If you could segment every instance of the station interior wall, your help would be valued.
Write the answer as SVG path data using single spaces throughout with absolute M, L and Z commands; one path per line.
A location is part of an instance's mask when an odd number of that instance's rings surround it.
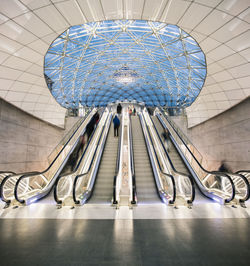
M 179 117 L 173 118 L 176 123 L 189 138 L 194 145 L 202 155 L 204 159 L 203 166 L 210 170 L 217 170 L 223 160 L 230 171 L 236 172 L 237 170 L 250 169 L 250 97 L 249 97 L 240 103 L 226 111 L 198 125 L 191 128 L 187 128 L 187 121 L 186 117 Z
M 78 118 L 67 118 L 65 124 L 65 129 L 53 125 L 33 116 L 0 98 L 0 170 L 6 171 L 7 170 L 17 172 L 36 171 L 40 171 L 46 168 L 49 164 L 48 157 L 53 150 L 61 140 L 64 134 L 71 128 Z

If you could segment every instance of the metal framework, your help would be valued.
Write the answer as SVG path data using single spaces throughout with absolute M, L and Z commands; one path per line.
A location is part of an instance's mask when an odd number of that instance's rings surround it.
M 115 20 L 89 23 L 71 27 L 59 36 L 50 46 L 45 56 L 44 72 L 49 89 L 59 104 L 67 108 L 78 108 L 80 102 L 84 106 L 104 106 L 111 102 L 136 100 L 150 106 L 188 107 L 198 95 L 204 83 L 206 75 L 206 62 L 204 54 L 195 40 L 178 26 L 157 22 L 138 20 Z

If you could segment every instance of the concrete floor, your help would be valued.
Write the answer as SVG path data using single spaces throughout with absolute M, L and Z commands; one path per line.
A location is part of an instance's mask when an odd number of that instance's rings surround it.
M 53 219 L 0 219 L 0 239 L 1 265 L 109 265 L 150 265 L 244 265 L 249 265 L 250 253 L 250 244 L 249 240 L 250 230 L 250 219 L 196 219 L 148 220 L 141 219 L 135 220 L 103 220 L 79 219 L 75 220 Z
M 0 265 L 99 265 L 127 265 L 131 266 L 178 265 L 249 265 L 250 255 L 250 244 L 249 240 L 250 232 L 250 203 L 247 203 L 247 208 L 222 206 L 215 202 L 202 197 L 195 201 L 192 210 L 182 205 L 178 209 L 162 204 L 140 204 L 132 209 L 124 206 L 116 209 L 107 204 L 87 204 L 78 208 L 72 209 L 68 206 L 57 210 L 51 194 L 50 196 L 32 205 L 23 207 L 3 209 L 3 203 L 0 201 Z

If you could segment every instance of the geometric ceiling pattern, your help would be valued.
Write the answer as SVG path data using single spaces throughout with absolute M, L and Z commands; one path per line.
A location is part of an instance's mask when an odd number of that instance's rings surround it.
M 221 113 L 250 96 L 250 13 L 249 0 L 133 0 L 10 0 L 1 0 L 0 9 L 0 97 L 31 114 L 55 125 L 64 126 L 66 109 L 59 105 L 49 91 L 44 78 L 44 57 L 52 42 L 61 34 L 66 31 L 69 27 L 82 24 L 107 20 L 142 20 L 157 21 L 178 26 L 195 39 L 206 56 L 207 74 L 204 86 L 196 99 L 190 106 L 186 108 L 189 126 L 194 126 L 207 120 Z
M 204 54 L 195 40 L 188 34 L 177 26 L 160 22 L 156 22 L 141 20 L 109 20 L 105 21 L 88 23 L 71 27 L 54 40 L 45 56 L 44 71 L 48 87 L 58 103 L 67 108 L 78 108 L 80 102 L 82 106 L 104 106 L 111 102 L 136 100 L 150 106 L 187 107 L 196 99 L 204 83 L 206 75 L 206 64 Z

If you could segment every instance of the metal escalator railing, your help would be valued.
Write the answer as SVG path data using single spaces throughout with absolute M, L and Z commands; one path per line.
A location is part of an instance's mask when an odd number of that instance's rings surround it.
M 232 180 L 234 184 L 235 188 L 235 196 L 239 199 L 240 203 L 243 203 L 249 199 L 250 195 L 250 186 L 249 184 L 250 180 L 244 178 L 244 175 L 238 175 L 238 173 L 222 172 L 228 175 Z M 179 128 L 174 121 L 167 116 L 165 117 L 167 118 L 169 123 L 176 132 L 181 139 L 186 145 L 189 149 L 192 154 L 195 154 L 196 161 L 202 166 L 203 157 L 199 152 L 198 150 L 193 144 L 190 140 Z M 231 186 L 229 182 L 227 182 L 227 185 L 225 185 L 226 190 L 230 189 L 230 185 Z
M 14 199 L 14 191 L 15 185 L 19 177 L 27 173 L 38 173 L 36 172 L 26 172 L 17 174 L 11 171 L 1 171 L 0 174 L 0 196 L 1 200 L 7 204 L 6 207 L 10 204 L 12 199 Z
M 121 131 L 119 135 L 118 149 L 117 151 L 116 168 L 114 177 L 113 182 L 113 199 L 112 201 L 113 205 L 117 205 L 118 204 L 117 195 L 117 177 L 119 172 L 120 164 L 121 147 L 122 135 L 123 135 L 122 132 L 123 128 L 122 123 L 121 121 L 120 125 Z M 122 121 L 122 119 L 120 120 Z
M 12 175 L 15 175 L 17 173 L 10 171 L 0 171 L 0 186 L 1 184 L 4 179 L 5 178 Z
M 17 174 L 11 171 L 0 171 L 0 187 L 3 182 L 5 183 L 8 178 L 13 175 L 15 175 Z M 0 196 L 2 200 L 6 202 L 6 204 L 9 204 L 9 201 L 5 201 L 3 197 L 1 192 L 0 191 L 1 196 Z
M 228 176 L 230 176 L 234 184 L 235 188 L 235 197 L 238 198 L 238 199 L 240 203 L 244 203 L 245 201 L 249 200 L 250 194 L 250 187 L 248 179 L 243 175 L 245 174 L 241 174 L 225 172 Z M 228 190 L 228 186 L 227 184 L 227 188 Z M 244 206 L 244 205 L 245 204 L 241 205 Z
M 155 181 L 158 193 L 161 199 L 164 203 L 168 202 L 170 204 L 174 204 L 176 199 L 176 186 L 174 178 L 172 175 L 165 172 L 163 172 L 159 158 L 159 155 L 156 150 L 150 134 L 144 117 L 142 113 L 140 113 L 139 116 L 140 120 L 143 130 L 144 137 L 146 142 L 147 149 L 149 156 L 154 175 L 155 179 Z M 156 165 L 154 158 L 156 158 L 156 160 L 158 167 Z
M 89 110 L 88 112 L 86 112 L 85 116 L 79 119 L 72 127 L 63 137 L 62 139 L 49 155 L 48 158 L 49 163 L 52 163 L 57 154 L 64 148 L 65 144 L 67 144 L 68 141 L 75 131 L 79 130 L 78 129 L 84 121 L 88 115 L 89 114 Z
M 226 174 L 229 178 L 230 177 L 234 185 L 235 189 L 235 196 L 239 201 L 241 204 L 248 200 L 250 196 L 250 190 L 249 181 L 243 176 L 236 173 L 223 172 L 222 174 Z M 180 133 L 179 135 L 180 130 L 176 132 L 176 124 L 174 128 L 173 128 L 180 138 L 181 138 L 182 142 L 186 144 L 187 150 L 195 160 L 204 172 L 205 171 L 210 172 L 203 168 L 200 162 L 196 157 L 197 153 L 197 148 L 196 150 L 192 143 L 189 143 L 189 145 L 182 139 Z M 209 173 L 214 173 L 216 176 L 217 187 L 223 187 L 225 191 L 230 191 L 231 189 L 231 182 L 227 182 L 226 178 L 221 179 L 221 184 L 218 184 L 218 177 L 220 172 L 218 171 L 213 171 Z M 172 126 L 173 122 L 166 116 L 166 118 L 170 125 Z M 186 141 L 189 138 L 185 138 Z M 215 185 L 216 187 L 216 183 L 212 183 Z M 194 155 L 195 152 L 195 157 Z M 218 173 L 217 175 L 215 174 Z
M 172 161 L 164 145 L 157 129 L 151 117 L 152 116 L 149 116 L 152 124 L 154 128 L 166 156 L 167 162 L 169 162 L 170 170 L 171 175 L 174 177 L 176 186 L 177 188 L 176 194 L 182 196 L 184 195 L 184 197 L 189 205 L 190 204 L 194 201 L 195 197 L 195 193 L 194 182 L 190 175 L 185 174 L 178 171 L 176 169 L 172 162 Z
M 223 173 L 218 171 L 208 171 L 204 169 L 193 153 L 196 150 L 191 151 L 190 147 L 184 142 L 178 132 L 171 125 L 167 116 L 163 112 L 159 112 L 157 116 L 163 127 L 170 132 L 170 137 L 172 142 L 175 146 L 189 170 L 203 194 L 212 199 L 218 202 L 228 203 L 234 200 L 236 191 L 235 186 L 231 177 L 227 173 Z
M 168 119 L 168 121 L 171 126 L 178 134 L 178 135 L 187 146 L 189 146 L 192 151 L 193 154 L 195 154 L 196 160 L 199 161 L 200 165 L 201 163 L 202 165 L 203 157 L 196 147 L 195 146 L 191 141 L 180 129 L 177 125 L 172 119 Z M 165 112 L 161 109 L 160 109 L 163 114 L 165 114 Z M 167 118 L 170 116 L 166 115 Z
M 76 176 L 76 174 L 78 170 L 78 168 L 82 161 L 94 135 L 97 128 L 97 126 L 92 133 L 84 150 L 78 163 L 74 170 L 70 174 L 68 173 L 61 175 L 58 177 L 55 183 L 54 190 L 54 200 L 55 200 L 57 204 L 62 204 L 62 202 L 61 198 L 63 198 L 65 194 L 69 194 L 71 193 L 72 189 L 72 180 L 69 181 L 70 177 Z
M 69 174 L 65 174 L 58 177 L 55 183 L 54 190 L 54 199 L 58 205 L 61 205 L 66 198 L 71 197 L 72 197 L 74 180 L 75 178 L 79 173 L 83 167 L 84 166 L 81 165 L 85 163 L 85 159 L 87 160 L 91 154 L 89 151 L 90 146 L 91 147 L 93 139 L 95 138 L 95 134 L 99 129 L 100 122 L 102 118 L 103 117 L 101 117 L 98 122 L 88 141 L 87 145 L 85 147 L 80 159 L 77 164 L 74 171 Z
M 76 147 L 80 137 L 85 131 L 86 125 L 91 118 L 95 111 L 95 109 L 93 109 L 90 114 L 89 114 L 83 119 L 81 123 L 70 137 L 64 146 L 59 153 L 54 159 L 47 169 L 41 172 L 29 173 L 20 176 L 17 180 L 15 184 L 14 193 L 15 198 L 19 203 L 23 204 L 27 204 L 32 203 L 44 197 L 49 193 L 53 186 L 55 182 L 57 177 L 65 165 L 69 157 L 72 153 L 75 148 Z
M 241 171 L 237 171 L 236 174 L 239 174 L 245 177 L 250 184 L 250 170 L 239 170 Z
M 136 181 L 135 176 L 134 159 L 133 142 L 132 124 L 131 120 L 131 116 L 129 116 L 129 132 L 130 150 L 130 165 L 132 176 L 132 197 L 131 204 L 136 204 L 137 200 L 136 199 Z
M 2 202 L 3 201 L 7 204 L 6 207 L 11 203 L 11 201 L 15 199 L 14 195 L 14 191 L 17 180 L 23 175 L 26 174 L 37 174 L 40 172 L 36 172 L 32 171 L 34 172 L 27 172 L 16 174 L 6 174 L 1 183 L 0 190 L 0 194 Z M 25 191 L 27 186 L 25 183 L 23 189 L 25 189 Z
M 74 181 L 73 186 L 73 199 L 75 204 L 84 204 L 92 194 L 95 181 L 98 170 L 103 153 L 107 138 L 110 127 L 112 117 L 112 113 L 107 118 L 100 134 L 100 135 L 95 151 L 88 169 L 85 173 L 77 175 Z M 98 147 L 100 147 L 94 168 L 90 178 L 90 171 L 97 153 Z
M 247 192 L 248 190 L 248 197 L 246 197 L 245 201 L 249 199 L 250 195 L 250 170 L 242 170 L 238 171 L 234 174 L 235 176 L 235 174 L 240 175 L 241 178 L 238 178 L 238 181 L 236 180 L 233 182 L 238 183 L 236 187 L 238 188 L 236 189 L 240 188 L 245 189 L 242 185 L 242 178 L 246 184 L 247 188 L 248 186 Z
M 10 171 L 0 171 L 0 184 L 2 180 L 2 179 L 9 175 L 14 175 L 17 173 Z
M 21 176 L 25 175 L 36 174 L 36 175 L 41 173 L 38 171 L 27 172 L 19 173 L 17 174 L 11 171 L 1 171 L 0 174 L 0 196 L 2 200 L 8 204 L 11 202 L 11 199 L 14 199 L 14 192 L 16 183 Z M 70 130 L 63 138 L 56 147 L 51 153 L 48 157 L 48 160 L 50 165 L 56 156 L 56 154 L 58 154 L 63 150 L 65 145 L 69 142 L 71 136 L 73 136 L 73 133 L 77 131 L 88 115 L 88 111 L 85 116 L 77 121 Z M 26 185 L 22 188 L 27 188 L 27 183 Z

